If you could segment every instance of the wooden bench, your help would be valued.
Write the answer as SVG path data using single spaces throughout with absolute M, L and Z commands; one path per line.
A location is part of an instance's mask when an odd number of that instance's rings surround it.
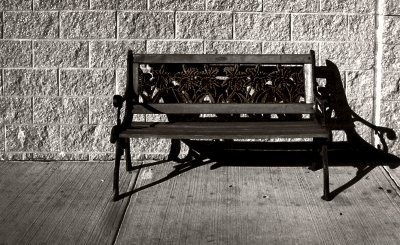
M 111 133 L 111 142 L 116 144 L 115 166 L 113 187 L 115 200 L 119 199 L 119 170 L 121 157 L 125 151 L 126 166 L 128 171 L 132 169 L 130 150 L 130 138 L 144 138 L 148 137 L 178 139 L 258 139 L 281 138 L 312 138 L 321 156 L 323 171 L 323 199 L 329 200 L 329 182 L 327 148 L 331 132 L 325 126 L 325 101 L 318 97 L 317 85 L 314 73 L 315 67 L 315 55 L 313 50 L 308 54 L 274 55 L 211 55 L 201 54 L 197 55 L 173 54 L 169 55 L 147 54 L 135 55 L 129 50 L 127 62 L 127 82 L 124 96 L 114 95 L 113 105 L 118 109 L 117 122 Z M 135 114 L 164 114 L 168 116 L 169 121 L 149 122 L 137 122 L 133 120 Z M 125 102 L 125 112 L 122 122 L 119 115 Z

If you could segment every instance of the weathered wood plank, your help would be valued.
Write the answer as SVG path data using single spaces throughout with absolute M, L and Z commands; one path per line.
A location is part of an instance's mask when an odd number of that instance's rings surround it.
M 210 170 L 210 165 L 188 166 L 194 168 L 186 172 L 171 174 L 174 169 L 173 164 L 156 165 L 143 169 L 136 188 L 144 188 L 133 195 L 116 242 L 119 244 L 270 244 L 397 244 L 400 238 L 398 231 L 400 220 L 399 210 L 400 196 L 394 192 L 392 187 L 377 167 L 363 178 L 343 191 L 330 202 L 325 202 L 319 198 L 322 194 L 322 171 L 313 172 L 305 168 L 293 167 L 267 167 L 285 162 L 284 156 L 282 159 L 265 159 L 265 166 L 249 166 L 249 162 L 243 164 L 248 167 L 230 165 Z M 349 182 L 355 177 L 356 169 L 351 167 L 331 167 L 331 183 L 334 190 Z M 298 158 L 291 164 L 309 166 L 307 158 Z M 285 152 L 282 156 L 289 154 Z
M 174 104 L 135 104 L 133 108 L 133 113 L 142 114 L 314 114 L 315 112 L 313 104 L 297 103 L 287 103 L 265 104 L 221 104 L 194 104 L 176 103 Z
M 34 163 L 23 163 L 27 166 L 33 166 L 33 168 L 26 167 L 27 171 L 24 175 L 28 178 L 20 178 L 17 185 L 28 186 L 15 197 L 7 202 L 4 213 L 2 211 L 0 231 L 1 243 L 8 244 L 26 243 L 41 244 L 82 244 L 86 243 L 101 244 L 111 244 L 118 231 L 119 224 L 123 216 L 128 200 L 124 199 L 118 202 L 112 202 L 112 163 L 59 162 L 43 163 L 36 162 Z M 131 174 L 121 171 L 121 190 L 127 190 L 131 177 L 135 178 L 135 173 Z M 14 189 L 14 185 L 7 185 L 1 184 L 0 189 L 11 193 Z M 2 190 L 0 200 L 2 204 L 4 193 Z M 0 173 L 1 180 L 4 173 Z
M 134 55 L 134 62 L 141 63 L 149 64 L 154 63 L 194 63 L 211 64 L 215 63 L 230 64 L 304 64 L 311 63 L 312 59 L 310 54 L 284 54 L 286 55 L 274 54 L 262 55 L 260 54 L 256 55 L 234 54 L 236 55 L 228 54 L 225 55 L 221 54 L 209 54 L 205 55 L 197 54 L 176 54 L 172 55 L 158 54 L 148 54 L 142 55 Z

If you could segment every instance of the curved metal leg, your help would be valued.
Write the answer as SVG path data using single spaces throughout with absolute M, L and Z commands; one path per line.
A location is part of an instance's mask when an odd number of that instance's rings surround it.
M 113 191 L 114 195 L 113 200 L 116 201 L 119 199 L 119 173 L 120 163 L 121 157 L 123 153 L 123 147 L 120 139 L 118 139 L 116 143 L 116 147 L 115 164 L 114 168 L 113 185 Z
M 321 153 L 323 168 L 323 187 L 324 193 L 322 199 L 328 201 L 332 199 L 330 199 L 329 182 L 329 176 L 328 161 L 328 157 L 327 144 L 326 139 L 322 144 L 321 149 Z
M 130 142 L 129 138 L 125 140 L 125 147 L 124 145 L 125 151 L 126 168 L 127 171 L 132 171 L 133 169 L 131 155 L 130 146 Z

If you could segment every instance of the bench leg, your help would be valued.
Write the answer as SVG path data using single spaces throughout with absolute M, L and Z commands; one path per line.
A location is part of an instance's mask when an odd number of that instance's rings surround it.
M 322 199 L 328 201 L 330 200 L 329 181 L 329 176 L 328 161 L 328 157 L 327 142 L 325 139 L 321 147 L 321 153 L 323 168 L 323 191 L 324 193 Z
M 113 185 L 113 191 L 114 195 L 113 200 L 116 201 L 119 199 L 119 173 L 121 156 L 123 155 L 123 148 L 122 144 L 121 139 L 118 139 L 116 143 L 116 147 L 115 164 L 114 168 Z
M 124 150 L 125 148 L 125 153 L 126 167 L 126 171 L 132 171 L 133 169 L 131 156 L 130 145 L 130 140 L 128 137 L 126 140 L 125 138 Z

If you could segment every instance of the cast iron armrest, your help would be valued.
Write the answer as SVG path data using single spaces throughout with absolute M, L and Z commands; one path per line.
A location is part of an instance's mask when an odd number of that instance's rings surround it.
M 117 108 L 117 125 L 113 126 L 111 133 L 110 142 L 114 144 L 117 141 L 119 133 L 121 132 L 122 128 L 120 116 L 122 105 L 123 107 L 123 103 L 125 100 L 125 98 L 120 95 L 114 95 L 113 98 L 113 106 Z

